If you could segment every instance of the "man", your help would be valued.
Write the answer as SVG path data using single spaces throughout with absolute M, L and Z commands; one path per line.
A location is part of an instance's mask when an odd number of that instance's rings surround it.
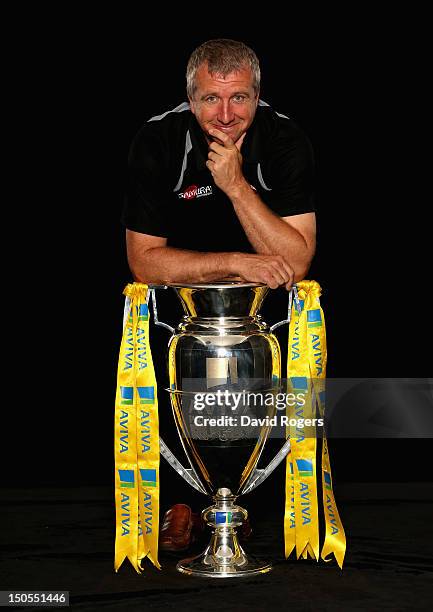
M 307 274 L 315 249 L 315 217 L 313 201 L 313 165 L 311 147 L 305 135 L 291 119 L 274 111 L 260 99 L 260 67 L 255 53 L 243 43 L 225 39 L 206 41 L 192 53 L 187 66 L 187 93 L 189 102 L 148 120 L 134 140 L 130 151 L 128 188 L 122 220 L 126 228 L 127 249 L 129 266 L 136 281 L 155 284 L 207 282 L 230 278 L 266 284 L 273 289 L 283 285 L 288 289 Z M 175 549 L 189 542 L 193 520 L 189 507 L 178 504 L 168 513 L 162 531 L 161 548 Z

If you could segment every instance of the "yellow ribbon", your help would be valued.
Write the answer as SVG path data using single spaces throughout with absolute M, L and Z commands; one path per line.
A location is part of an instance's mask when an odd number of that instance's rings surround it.
M 292 422 L 296 419 L 314 419 L 316 400 L 322 419 L 324 415 L 324 396 L 327 359 L 325 321 L 319 298 L 322 290 L 316 281 L 303 281 L 298 283 L 299 304 L 293 303 L 289 332 L 288 361 L 287 368 L 288 388 L 296 394 L 305 391 L 305 404 L 298 403 L 288 411 Z M 316 439 L 314 427 L 301 429 L 294 425 L 290 425 L 288 432 L 291 442 L 291 452 L 286 461 L 286 501 L 284 522 L 285 540 L 285 554 L 287 558 L 296 546 L 296 557 L 319 559 L 319 534 L 316 457 Z M 333 553 L 341 569 L 346 547 L 346 539 L 333 494 L 331 470 L 327 442 L 324 435 L 322 449 L 322 484 L 324 513 L 326 526 L 324 543 L 321 554 L 322 560 L 329 561 L 329 555 Z
M 149 324 L 148 307 L 146 299 L 148 290 L 146 285 L 139 283 L 132 283 L 125 288 L 124 293 L 127 298 L 125 309 L 125 321 L 119 356 L 115 411 L 115 492 L 116 514 L 115 572 L 127 557 L 138 573 L 142 572 L 141 561 L 147 556 L 156 567 L 160 568 L 158 560 L 159 508 L 159 434 L 157 392 L 156 381 L 149 341 Z

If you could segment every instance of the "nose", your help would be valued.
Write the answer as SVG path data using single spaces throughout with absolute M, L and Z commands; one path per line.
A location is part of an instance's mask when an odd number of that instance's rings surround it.
M 231 105 L 230 100 L 222 100 L 219 106 L 218 113 L 218 121 L 222 124 L 226 125 L 231 123 L 234 119 L 235 115 Z

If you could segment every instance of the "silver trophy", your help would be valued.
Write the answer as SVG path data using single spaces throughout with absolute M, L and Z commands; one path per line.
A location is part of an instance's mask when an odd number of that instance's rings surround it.
M 289 318 L 270 327 L 257 314 L 268 291 L 268 287 L 254 283 L 220 282 L 213 284 L 172 285 L 184 308 L 185 316 L 176 329 L 158 320 L 155 293 L 155 287 L 151 288 L 155 323 L 173 332 L 169 342 L 169 368 L 171 405 L 178 433 L 190 465 L 187 469 L 177 460 L 161 439 L 161 453 L 178 473 L 194 488 L 212 498 L 214 503 L 202 512 L 203 519 L 212 529 L 212 537 L 205 551 L 196 557 L 181 560 L 176 566 L 179 571 L 189 575 L 217 578 L 246 576 L 268 572 L 272 569 L 271 564 L 246 554 L 238 541 L 236 530 L 247 519 L 247 511 L 235 503 L 239 496 L 250 492 L 260 484 L 286 456 L 290 449 L 290 442 L 286 440 L 278 453 L 265 469 L 258 469 L 257 465 L 272 426 L 276 403 L 268 400 L 278 391 L 280 382 L 280 351 L 277 339 L 272 332 L 276 327 L 288 322 Z

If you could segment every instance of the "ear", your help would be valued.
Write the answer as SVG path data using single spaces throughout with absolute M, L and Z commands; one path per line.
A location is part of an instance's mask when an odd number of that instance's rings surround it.
M 196 114 L 195 103 L 193 99 L 189 96 L 188 95 L 189 105 L 190 103 L 190 108 L 191 112 L 195 115 Z

